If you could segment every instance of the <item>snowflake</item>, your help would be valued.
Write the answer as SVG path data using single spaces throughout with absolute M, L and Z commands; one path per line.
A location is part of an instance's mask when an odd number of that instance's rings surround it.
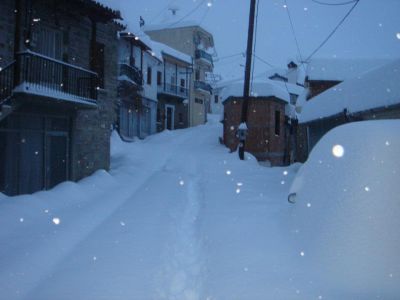
M 55 225 L 59 225 L 60 223 L 60 219 L 58 218 L 53 218 L 52 221 Z
M 332 149 L 332 152 L 334 156 L 339 158 L 344 156 L 344 151 L 345 153 L 343 146 L 339 145 L 335 145 Z

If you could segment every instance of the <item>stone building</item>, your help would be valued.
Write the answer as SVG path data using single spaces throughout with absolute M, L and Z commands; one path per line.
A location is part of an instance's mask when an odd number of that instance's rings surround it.
M 149 135 L 156 133 L 157 95 L 157 75 L 162 69 L 162 61 L 154 55 L 150 46 L 150 42 L 144 42 L 143 39 L 129 32 L 120 32 L 119 51 L 119 111 L 118 126 L 120 135 L 125 141 L 130 141 L 135 137 L 144 138 Z
M 248 134 L 246 138 L 245 151 L 250 153 L 256 157 L 258 161 L 268 161 L 274 166 L 278 166 L 288 164 L 290 160 L 289 154 L 290 150 L 289 136 L 291 133 L 289 123 L 289 119 L 286 115 L 287 108 L 289 101 L 289 94 L 278 86 L 271 82 L 261 82 L 257 83 L 253 83 L 253 93 L 249 99 L 247 121 Z M 224 109 L 223 128 L 223 143 L 232 151 L 236 151 L 239 141 L 237 135 L 237 131 L 241 123 L 241 119 L 243 100 L 243 82 L 238 82 L 228 86 L 222 91 L 221 96 L 223 100 Z
M 0 21 L 0 191 L 10 195 L 29 193 L 50 188 L 65 180 L 78 180 L 100 169 L 108 169 L 110 162 L 110 134 L 112 125 L 116 121 L 115 106 L 117 97 L 118 47 L 117 33 L 122 27 L 114 21 L 120 18 L 120 14 L 91 0 L 48 1 L 42 0 L 2 0 L 0 4 L 2 15 Z
M 159 25 L 148 25 L 142 29 L 154 40 L 163 43 L 188 55 L 193 58 L 193 80 L 190 86 L 190 95 L 189 99 L 190 115 L 190 126 L 194 126 L 205 123 L 207 119 L 207 115 L 211 110 L 212 87 L 209 83 L 208 74 L 212 74 L 214 68 L 213 63 L 214 43 L 213 35 L 202 27 L 199 23 L 188 21 L 177 22 L 178 14 L 178 9 L 171 7 L 172 15 Z

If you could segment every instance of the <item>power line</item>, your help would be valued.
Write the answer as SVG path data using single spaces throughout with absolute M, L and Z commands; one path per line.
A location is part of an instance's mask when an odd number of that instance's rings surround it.
M 295 32 L 294 25 L 290 12 L 289 7 L 287 4 L 287 0 L 284 0 L 285 4 L 286 11 L 289 19 L 290 23 L 291 30 L 296 44 L 297 50 L 299 56 L 301 61 L 303 61 L 303 59 L 300 48 L 298 40 Z M 303 64 L 303 68 L 305 68 L 304 66 Z
M 185 15 L 182 18 L 166 27 L 166 28 L 170 28 L 177 25 L 178 24 L 191 15 L 198 10 L 201 6 L 202 5 L 206 2 L 206 0 L 202 0 L 195 8 L 190 11 Z
M 243 56 L 244 58 L 244 52 L 240 52 L 235 54 L 225 56 L 218 58 L 219 59 L 213 62 L 216 63 L 217 63 L 221 61 L 222 60 L 228 59 L 234 57 L 239 56 Z
M 350 15 L 356 7 L 360 1 L 361 0 L 356 0 L 356 2 L 354 4 L 346 14 L 340 21 L 338 24 L 332 31 L 323 41 L 307 58 L 305 61 L 308 62 L 330 39 L 336 32 L 339 28 L 345 21 Z
M 275 68 L 277 67 L 273 65 L 267 61 L 260 57 L 255 54 L 252 55 L 260 61 L 273 68 Z
M 339 6 L 348 5 L 353 3 L 358 2 L 358 0 L 354 0 L 338 3 L 332 3 L 324 2 L 317 0 L 310 0 L 313 2 L 321 5 L 332 6 Z
M 149 23 L 152 24 L 165 10 L 169 8 L 169 7 L 174 1 L 175 0 L 170 0 L 167 5 L 162 8 L 157 14 L 156 16 L 151 19 Z

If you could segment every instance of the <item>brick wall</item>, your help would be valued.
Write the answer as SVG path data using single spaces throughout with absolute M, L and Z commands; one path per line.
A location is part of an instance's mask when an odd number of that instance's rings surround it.
M 245 151 L 252 153 L 258 160 L 263 161 L 268 160 L 273 165 L 283 165 L 284 161 L 284 155 L 286 148 L 285 136 L 286 132 L 285 123 L 285 103 L 274 97 L 259 97 L 255 98 L 250 98 L 248 110 L 248 120 L 247 124 L 249 129 L 246 144 Z M 231 97 L 224 102 L 224 144 L 232 151 L 236 150 L 239 142 L 236 133 L 241 121 L 242 102 L 242 98 Z M 276 110 L 281 114 L 279 120 L 280 132 L 279 136 L 275 134 L 275 114 Z

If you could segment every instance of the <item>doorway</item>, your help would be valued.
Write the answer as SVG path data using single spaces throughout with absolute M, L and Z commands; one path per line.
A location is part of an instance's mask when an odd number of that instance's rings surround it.
M 165 108 L 165 129 L 170 130 L 174 130 L 174 121 L 175 107 L 172 105 L 166 105 Z

